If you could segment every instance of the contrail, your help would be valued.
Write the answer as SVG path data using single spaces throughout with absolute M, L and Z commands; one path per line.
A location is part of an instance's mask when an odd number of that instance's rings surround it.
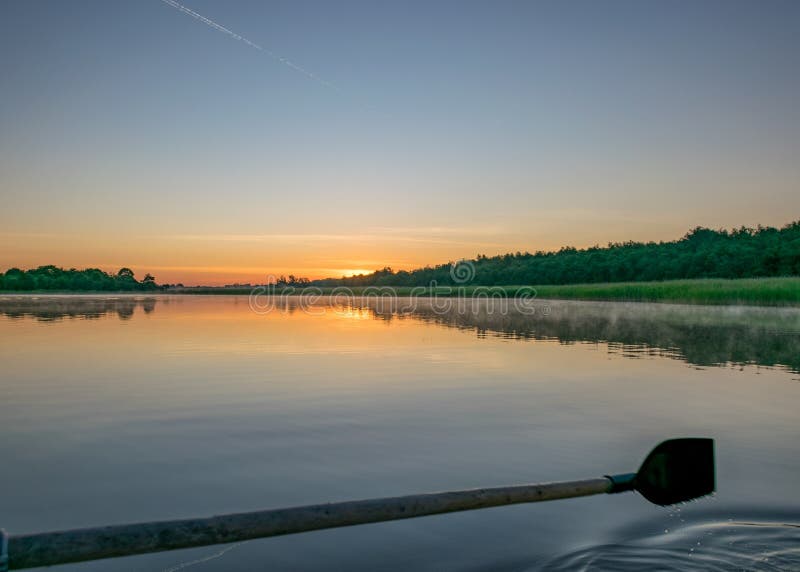
M 215 29 L 228 35 L 234 39 L 242 42 L 247 45 L 264 53 L 276 61 L 283 64 L 313 80 L 318 82 L 336 91 L 340 91 L 335 85 L 317 75 L 312 72 L 307 70 L 287 59 L 257 44 L 202 15 L 196 12 L 174 0 L 161 0 L 165 3 Z

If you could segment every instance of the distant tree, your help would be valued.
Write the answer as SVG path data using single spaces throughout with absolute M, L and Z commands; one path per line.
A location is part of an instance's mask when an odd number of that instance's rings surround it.
M 148 273 L 146 273 L 141 283 L 144 290 L 154 290 L 158 288 L 158 287 L 155 281 L 155 277 Z
M 68 291 L 102 291 L 154 289 L 159 288 L 152 275 L 147 275 L 142 283 L 136 281 L 131 270 L 126 268 L 121 269 L 117 274 L 111 275 L 99 269 L 93 268 L 82 270 L 71 268 L 67 270 L 53 265 L 47 265 L 28 270 L 22 270 L 18 268 L 10 268 L 4 273 L 0 273 L 0 290 L 13 291 L 47 290 Z

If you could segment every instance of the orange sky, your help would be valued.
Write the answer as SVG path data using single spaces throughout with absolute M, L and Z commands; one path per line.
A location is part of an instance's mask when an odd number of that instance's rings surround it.
M 26 268 L 52 263 L 68 268 L 98 267 L 113 272 L 123 266 L 131 267 L 139 278 L 148 272 L 154 275 L 159 283 L 182 283 L 188 285 L 220 285 L 236 283 L 264 283 L 269 275 L 293 274 L 310 278 L 335 277 L 373 271 L 387 265 L 395 269 L 409 269 L 471 257 L 480 253 L 489 255 L 517 251 L 553 250 L 567 244 L 581 247 L 623 240 L 670 240 L 680 237 L 691 227 L 701 223 L 700 219 L 683 224 L 661 219 L 627 220 L 595 218 L 590 220 L 575 215 L 562 221 L 540 221 L 526 232 L 524 228 L 514 231 L 497 228 L 470 228 L 438 227 L 398 228 L 376 227 L 351 234 L 241 234 L 131 235 L 123 233 L 1 233 L 0 270 L 15 266 Z M 760 221 L 740 220 L 735 224 L 753 225 Z M 777 219 L 767 222 L 779 226 L 790 221 Z

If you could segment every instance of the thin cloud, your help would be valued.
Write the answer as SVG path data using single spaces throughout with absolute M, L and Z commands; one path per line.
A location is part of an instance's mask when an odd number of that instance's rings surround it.
M 477 236 L 498 235 L 503 233 L 502 229 L 495 227 L 481 227 L 477 226 L 459 227 L 452 227 L 437 226 L 433 227 L 371 227 L 374 232 L 390 234 L 421 235 L 433 236 L 444 235 L 454 235 Z
M 0 237 L 9 238 L 58 238 L 66 235 L 65 234 L 59 233 L 47 233 L 25 232 L 12 232 L 0 231 Z
M 263 47 L 236 33 L 216 22 L 198 13 L 174 0 L 161 0 L 166 4 L 190 16 L 214 29 L 226 34 L 236 40 L 240 41 L 249 46 L 267 55 L 274 60 L 304 75 L 309 78 L 330 88 L 336 91 L 340 91 L 335 85 L 312 72 L 277 54 L 268 49 Z
M 348 234 L 219 234 L 198 234 L 168 235 L 160 238 L 175 240 L 223 242 L 279 242 L 302 243 L 355 242 L 395 242 L 484 246 L 502 246 L 501 244 L 476 240 L 459 240 L 438 235 L 425 236 L 421 234 L 394 232 L 392 233 Z

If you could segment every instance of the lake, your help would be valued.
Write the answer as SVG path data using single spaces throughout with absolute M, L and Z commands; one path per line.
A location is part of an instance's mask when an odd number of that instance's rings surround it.
M 333 501 L 453 489 L 580 478 L 634 471 L 652 446 L 670 437 L 705 436 L 716 439 L 718 492 L 713 496 L 675 508 L 660 508 L 631 493 L 483 510 L 60 567 L 64 571 L 399 570 L 772 570 L 800 569 L 800 309 L 534 301 L 529 312 L 503 306 L 502 300 L 458 301 L 446 309 L 430 301 L 282 299 L 273 305 L 254 305 L 247 296 L 155 296 L 0 296 L 0 434 L 0 526 L 14 533 L 197 516 Z

